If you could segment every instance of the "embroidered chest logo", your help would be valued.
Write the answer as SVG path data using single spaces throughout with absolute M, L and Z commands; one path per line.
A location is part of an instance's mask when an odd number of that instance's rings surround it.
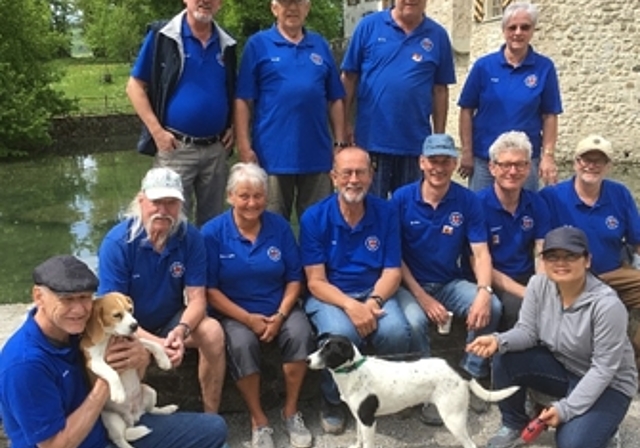
M 524 81 L 525 85 L 530 88 L 535 88 L 538 84 L 538 79 L 536 75 L 534 74 L 527 76 Z
M 183 277 L 185 270 L 185 268 L 182 262 L 177 261 L 177 262 L 172 263 L 169 269 L 171 276 L 175 278 L 179 278 Z
M 377 236 L 369 236 L 365 241 L 365 246 L 370 252 L 374 252 L 378 250 L 380 247 L 380 241 Z
M 428 38 L 424 38 L 421 42 L 420 44 L 423 49 L 428 52 L 430 52 L 433 48 L 433 42 Z
M 274 246 L 272 246 L 268 248 L 267 252 L 268 258 L 275 262 L 279 261 L 281 258 L 281 253 L 280 249 Z
M 449 217 L 449 223 L 454 227 L 459 227 L 463 224 L 464 220 L 462 213 L 458 212 L 452 212 Z
M 310 59 L 314 64 L 319 66 L 323 64 L 323 57 L 316 53 L 311 53 L 309 57 L 310 57 Z
M 222 52 L 218 52 L 216 56 L 216 60 L 221 67 L 224 67 L 224 61 Z
M 613 230 L 618 228 L 619 226 L 619 222 L 617 218 L 613 216 L 609 215 L 611 216 L 606 217 L 605 222 L 606 227 L 610 230 Z
M 521 226 L 522 230 L 527 231 L 531 230 L 534 226 L 534 220 L 531 216 L 526 215 L 524 217 L 523 215 L 521 222 Z

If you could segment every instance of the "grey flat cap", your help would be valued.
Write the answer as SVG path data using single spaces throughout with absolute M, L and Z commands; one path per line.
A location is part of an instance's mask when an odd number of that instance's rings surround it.
M 93 271 L 83 262 L 74 256 L 68 255 L 58 255 L 48 259 L 35 268 L 33 272 L 33 278 L 34 284 L 47 287 L 54 292 L 60 294 L 70 294 L 82 292 L 96 292 L 99 281 Z

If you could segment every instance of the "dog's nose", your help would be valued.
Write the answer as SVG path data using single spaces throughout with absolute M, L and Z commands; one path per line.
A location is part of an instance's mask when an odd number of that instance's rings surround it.
M 307 365 L 310 365 L 311 362 L 309 357 L 307 357 L 306 360 L 305 359 Z
M 137 322 L 133 322 L 135 323 L 130 324 L 130 328 L 132 332 L 135 332 L 136 331 L 138 327 L 138 323 Z

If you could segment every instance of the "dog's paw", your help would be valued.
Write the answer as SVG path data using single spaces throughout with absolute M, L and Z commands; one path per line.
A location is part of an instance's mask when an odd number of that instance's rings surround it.
M 122 385 L 118 384 L 118 385 L 111 387 L 110 393 L 110 397 L 113 402 L 120 404 L 125 402 L 126 398 L 126 393 L 124 388 Z
M 179 409 L 178 405 L 172 404 L 168 405 L 167 405 L 160 407 L 156 407 L 152 408 L 149 412 L 152 414 L 166 415 L 174 413 Z
M 169 370 L 173 367 L 172 366 L 171 362 L 167 356 L 159 356 L 156 360 L 158 367 L 163 370 Z

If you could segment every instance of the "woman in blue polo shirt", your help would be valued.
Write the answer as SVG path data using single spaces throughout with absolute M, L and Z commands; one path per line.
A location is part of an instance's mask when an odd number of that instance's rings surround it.
M 294 447 L 310 447 L 313 439 L 296 407 L 306 369 L 306 357 L 312 350 L 314 345 L 311 327 L 304 313 L 297 303 L 300 294 L 302 274 L 299 249 L 289 224 L 283 217 L 265 210 L 267 202 L 267 173 L 254 163 L 238 163 L 232 167 L 227 186 L 227 199 L 232 208 L 205 224 L 202 230 L 208 257 L 207 292 L 208 301 L 218 315 L 225 332 L 228 358 L 228 368 L 250 412 L 252 429 L 252 447 L 273 448 L 272 430 L 260 403 L 260 360 L 262 344 L 277 343 L 281 353 L 286 390 L 286 396 L 282 416 L 284 427 Z
M 531 170 L 525 186 L 527 190 L 537 191 L 540 176 L 546 184 L 554 184 L 557 179 L 557 170 L 554 159 L 554 152 L 557 139 L 558 116 L 562 110 L 557 74 L 552 60 L 536 52 L 530 44 L 538 19 L 538 11 L 535 5 L 525 2 L 511 3 L 505 10 L 502 19 L 502 28 L 505 42 L 499 50 L 479 58 L 473 65 L 462 90 L 458 103 L 460 110 L 459 123 L 462 152 L 459 173 L 463 178 L 469 178 L 469 188 L 478 191 L 491 185 L 493 178 L 488 167 L 488 149 L 500 134 L 510 131 L 524 131 L 531 141 L 533 149 Z

